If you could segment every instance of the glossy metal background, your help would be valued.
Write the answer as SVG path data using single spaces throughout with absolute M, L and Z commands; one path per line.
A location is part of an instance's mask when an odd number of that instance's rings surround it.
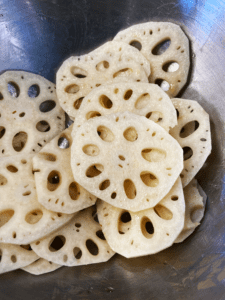
M 174 1 L 158 0 L 51 0 L 0 0 L 0 71 L 8 69 L 22 69 L 43 75 L 50 80 L 55 81 L 55 74 L 62 61 L 71 55 L 85 53 L 111 39 L 119 30 L 140 22 L 149 21 L 170 21 L 181 25 L 191 41 L 191 52 L 192 66 L 188 87 L 180 94 L 184 98 L 197 100 L 211 116 L 213 150 L 204 167 L 198 175 L 199 182 L 208 195 L 206 213 L 201 225 L 184 243 L 175 245 L 156 255 L 128 260 L 116 254 L 108 263 L 71 268 L 62 268 L 50 274 L 36 277 L 19 270 L 0 276 L 0 300 L 17 299 L 54 299 L 113 299 L 188 299 L 220 300 L 225 299 L 225 237 L 224 233 L 225 217 L 225 188 L 224 163 L 225 151 L 224 143 L 225 113 L 225 4 L 225 0 L 178 0 Z

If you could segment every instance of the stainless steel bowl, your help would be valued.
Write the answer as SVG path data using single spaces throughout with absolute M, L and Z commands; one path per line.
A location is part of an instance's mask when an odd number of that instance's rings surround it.
M 191 40 L 191 58 L 192 64 L 188 84 L 179 96 L 183 98 L 197 100 L 210 115 L 213 147 L 211 155 L 197 177 L 208 196 L 205 216 L 200 227 L 183 244 L 176 244 L 162 252 L 155 255 L 128 260 L 116 254 L 108 263 L 70 268 L 62 268 L 52 273 L 37 277 L 27 274 L 21 270 L 1 275 L 0 300 L 17 299 L 54 299 L 116 299 L 188 299 L 220 300 L 225 299 L 225 249 L 224 245 L 225 205 L 225 149 L 224 144 L 225 128 L 225 17 L 225 0 L 219 0 L 168 0 L 116 0 L 112 1 L 95 0 L 91 1 L 83 0 L 0 0 L 0 65 L 1 71 L 8 69 L 20 69 L 34 72 L 54 81 L 56 71 L 64 59 L 73 54 L 86 53 L 110 39 L 120 30 L 134 24 L 147 21 L 170 21 L 180 25 Z

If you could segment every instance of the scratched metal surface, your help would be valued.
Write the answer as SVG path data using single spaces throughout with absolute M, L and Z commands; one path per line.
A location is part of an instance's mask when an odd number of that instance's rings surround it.
M 204 1 L 192 0 L 160 1 L 150 0 L 95 0 L 91 1 L 85 0 L 38 0 L 0 0 L 0 71 L 8 69 L 20 69 L 34 72 L 54 81 L 56 71 L 64 59 L 73 54 L 86 53 L 110 39 L 121 29 L 136 23 L 152 20 L 159 21 L 171 21 L 181 25 L 191 40 L 192 60 L 192 68 L 188 87 L 180 94 L 184 98 L 198 100 L 211 117 L 213 150 L 205 166 L 198 175 L 199 182 L 208 195 L 208 200 L 204 219 L 200 227 L 182 244 L 178 244 L 156 255 L 128 260 L 117 255 L 111 259 L 108 263 L 74 268 L 63 268 L 46 275 L 35 277 L 22 271 L 16 271 L 0 276 L 0 300 L 17 299 L 62 299 L 129 299 L 188 299 L 220 300 L 225 299 L 225 238 L 224 233 L 225 217 L 224 134 L 225 106 L 224 102 L 225 92 L 225 19 L 225 1 L 213 0 Z

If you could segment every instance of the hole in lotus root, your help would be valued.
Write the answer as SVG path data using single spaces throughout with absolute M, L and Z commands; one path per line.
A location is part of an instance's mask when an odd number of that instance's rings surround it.
M 155 213 L 161 218 L 165 220 L 171 220 L 173 217 L 173 213 L 167 208 L 166 207 L 159 204 L 157 204 L 154 208 Z
M 98 112 L 96 111 L 90 111 L 92 112 L 88 112 L 86 115 L 86 119 L 89 120 L 91 118 L 98 117 L 102 115 Z
M 7 170 L 13 173 L 14 173 L 18 172 L 18 168 L 14 167 L 16 166 L 10 165 L 8 167 L 7 165 Z
M 52 161 L 52 162 L 56 161 L 56 155 L 52 154 L 53 153 L 42 152 L 37 155 L 40 157 L 40 158 L 48 161 Z
M 0 101 L 4 99 L 4 98 L 1 92 L 0 93 Z
M 166 81 L 162 79 L 156 79 L 155 82 L 155 84 L 159 85 L 166 93 L 170 88 L 170 84 Z
M 73 65 L 70 70 L 73 76 L 74 75 L 76 77 L 81 79 L 82 78 L 86 78 L 88 74 L 84 69 L 74 66 Z
M 58 187 L 60 184 L 61 180 L 61 176 L 59 172 L 55 170 L 54 170 L 50 172 L 47 179 L 47 187 L 49 191 L 55 191 Z
M 156 176 L 149 172 L 147 171 L 145 171 L 140 174 L 141 179 L 143 182 L 143 183 L 149 187 L 157 187 L 159 183 L 159 181 Z
M 129 212 L 124 212 L 122 213 L 120 218 L 121 222 L 126 223 L 130 222 L 132 220 L 131 216 Z
M 197 121 L 190 121 L 181 128 L 179 135 L 181 138 L 185 138 L 187 137 L 197 130 L 199 126 L 199 122 Z
M 41 132 L 48 132 L 50 130 L 50 126 L 48 122 L 43 120 L 41 121 L 39 121 L 36 125 L 36 129 Z
M 155 55 L 161 55 L 170 47 L 171 41 L 171 40 L 167 38 L 163 40 L 156 44 L 152 50 L 152 54 Z
M 183 150 L 183 160 L 185 161 L 192 157 L 193 154 L 193 150 L 189 147 L 184 147 Z
M 97 237 L 98 237 L 102 240 L 106 240 L 104 235 L 102 231 L 103 230 L 98 230 L 96 233 Z
M 59 250 L 65 245 L 66 239 L 64 236 L 60 235 L 55 237 L 51 240 L 50 244 L 49 249 L 51 252 L 55 252 Z
M 72 182 L 69 187 L 69 194 L 72 200 L 77 200 L 79 198 L 80 194 L 80 190 L 79 186 L 76 182 Z
M 95 156 L 99 155 L 100 151 L 98 147 L 99 146 L 97 146 L 93 144 L 88 144 L 90 145 L 85 145 L 82 149 L 85 154 L 89 156 Z
M 106 109 L 110 109 L 113 105 L 113 103 L 106 95 L 102 95 L 99 97 L 99 101 L 100 105 Z
M 124 100 L 129 100 L 131 97 L 133 93 L 134 92 L 130 89 L 131 90 L 127 90 L 125 93 L 123 97 L 124 97 Z
M 108 179 L 106 180 L 101 183 L 100 182 L 99 189 L 99 190 L 103 190 L 107 189 L 110 185 L 110 180 Z
M 25 221 L 30 224 L 35 224 L 39 222 L 43 215 L 43 212 L 39 209 L 35 210 L 32 210 L 34 211 L 28 213 L 25 218 Z
M 142 48 L 142 46 L 140 42 L 136 40 L 134 40 L 129 43 L 129 44 L 134 47 L 140 51 Z
M 0 127 L 0 139 L 3 137 L 6 131 L 5 127 L 1 126 Z
M 135 128 L 134 127 L 130 127 L 126 129 L 123 134 L 124 138 L 128 141 L 133 142 L 137 140 L 138 136 L 138 134 Z
M 135 103 L 135 108 L 137 109 L 141 109 L 147 106 L 150 100 L 150 96 L 149 93 L 145 93 L 140 96 L 138 98 Z
M 96 209 L 96 207 L 92 213 L 92 216 L 95 222 L 99 223 L 98 217 Z
M 20 247 L 26 250 L 31 251 L 32 251 L 32 249 L 30 245 L 29 244 L 27 245 L 20 245 Z
M 40 89 L 39 85 L 35 84 L 31 86 L 30 86 L 28 90 L 28 96 L 31 98 L 36 98 L 40 93 Z
M 101 174 L 104 169 L 103 165 L 99 164 L 95 164 L 97 165 L 93 165 L 89 167 L 86 171 L 86 175 L 88 178 L 92 178 L 97 176 Z
M 56 102 L 52 100 L 47 100 L 43 102 L 42 102 L 39 107 L 39 110 L 44 113 L 49 112 L 55 108 L 56 104 Z
M 0 264 L 2 260 L 2 256 L 3 254 L 1 248 L 0 251 Z
M 11 257 L 11 261 L 14 263 L 18 262 L 17 261 L 17 259 L 15 255 L 12 255 Z
M 179 68 L 179 64 L 177 62 L 173 61 L 169 61 L 169 62 L 164 63 L 162 67 L 162 69 L 166 72 L 176 72 Z
M 116 192 L 114 192 L 111 194 L 111 198 L 114 199 L 115 199 L 117 195 Z
M 145 216 L 145 217 L 142 218 L 141 223 L 141 227 L 142 233 L 147 239 L 148 237 L 148 239 L 153 237 L 154 231 L 154 227 L 152 223 L 149 218 Z
M 99 62 L 96 66 L 96 70 L 99 71 L 106 71 L 104 70 L 109 68 L 109 63 L 106 61 L 103 61 Z
M 141 153 L 142 157 L 146 160 L 150 162 L 159 162 L 165 159 L 166 157 L 166 152 L 163 150 L 155 148 L 145 148 L 147 149 L 143 149 Z
M 82 252 L 80 248 L 78 247 L 74 247 L 73 252 L 74 256 L 76 259 L 80 259 L 82 256 Z
M 62 149 L 66 149 L 70 147 L 70 142 L 68 138 L 65 134 L 62 134 L 60 138 L 58 140 L 58 147 Z
M 197 223 L 195 222 L 199 223 L 199 221 L 202 217 L 203 213 L 203 206 L 197 206 L 193 208 L 190 213 L 190 218 L 193 223 Z
M 110 129 L 106 127 L 101 125 L 102 126 L 98 126 L 97 131 L 98 134 L 101 139 L 106 142 L 112 142 L 115 138 L 114 134 L 113 133 Z
M 126 196 L 130 199 L 134 199 L 136 196 L 136 188 L 134 184 L 130 179 L 126 179 L 124 182 L 124 190 L 126 194 Z
M 94 243 L 96 242 L 94 242 L 90 239 L 89 238 L 86 242 L 86 246 L 88 250 L 90 253 L 91 254 L 95 256 L 98 255 L 99 251 L 98 246 Z
M 162 113 L 157 111 L 152 111 L 154 112 L 150 112 L 146 114 L 146 118 L 151 120 L 155 122 L 156 123 L 160 122 L 160 120 L 161 122 L 163 118 L 163 114 Z
M 80 87 L 76 84 L 72 84 L 70 85 L 65 88 L 65 92 L 70 94 L 74 94 L 78 92 L 80 89 Z
M 0 227 L 4 226 L 13 216 L 14 214 L 14 210 L 9 209 L 7 210 L 1 211 L 0 214 Z
M 74 107 L 77 111 L 79 109 L 84 98 L 85 97 L 81 97 L 75 101 L 74 103 Z
M 121 155 L 119 155 L 119 159 L 123 161 L 125 160 L 125 157 Z
M 6 185 L 8 181 L 4 176 L 0 174 L 0 186 Z
M 11 96 L 15 98 L 19 97 L 20 92 L 20 88 L 19 87 L 16 83 L 11 81 L 12 82 L 8 82 L 8 90 Z
M 129 68 L 126 68 L 122 69 L 113 74 L 113 78 L 115 78 L 122 75 L 122 76 L 126 76 L 130 75 L 133 71 L 133 70 Z
M 22 151 L 26 144 L 28 137 L 27 133 L 22 131 L 20 132 L 19 132 L 14 136 L 12 141 L 12 145 L 15 151 L 18 152 Z

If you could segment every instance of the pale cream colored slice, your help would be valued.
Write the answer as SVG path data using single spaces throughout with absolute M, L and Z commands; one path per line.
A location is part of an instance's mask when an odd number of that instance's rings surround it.
M 63 266 L 51 262 L 46 260 L 42 258 L 39 258 L 39 259 L 27 266 L 21 269 L 33 275 L 41 275 L 52 272 L 58 269 Z
M 145 117 L 157 123 L 167 131 L 172 128 L 177 124 L 176 111 L 168 95 L 158 86 L 154 84 L 136 82 L 129 82 L 127 83 L 115 83 L 108 85 L 103 85 L 95 89 L 84 98 L 78 114 L 75 120 L 74 126 L 77 128 L 90 118 L 97 116 L 102 116 L 123 111 L 128 111 Z
M 33 165 L 34 169 L 38 169 L 39 171 L 35 173 L 35 181 L 38 199 L 39 203 L 49 210 L 59 212 L 71 214 L 85 208 L 93 205 L 96 201 L 96 197 L 91 194 L 87 191 L 75 181 L 72 172 L 70 163 L 71 157 L 71 150 L 72 140 L 71 135 L 72 125 L 56 137 L 41 150 L 33 159 Z M 55 175 L 60 180 L 54 182 Z
M 189 42 L 187 37 L 178 25 L 167 22 L 148 22 L 132 26 L 120 32 L 115 36 L 114 41 L 118 41 L 125 42 L 139 49 L 142 54 L 147 58 L 150 63 L 151 69 L 151 73 L 149 77 L 149 82 L 158 84 L 167 92 L 169 96 L 176 96 L 186 82 L 189 71 L 189 67 L 190 63 L 189 58 Z
M 182 182 L 184 188 L 188 184 L 194 177 L 203 165 L 211 151 L 212 146 L 211 144 L 211 140 L 210 123 L 209 116 L 201 106 L 195 101 L 191 100 L 187 100 L 175 98 L 172 101 L 177 111 L 178 117 L 178 125 L 170 130 L 170 134 L 175 138 L 183 149 L 184 153 L 184 168 L 181 174 Z
M 37 152 L 49 141 L 65 128 L 65 114 L 59 104 L 56 94 L 55 85 L 41 76 L 23 71 L 7 71 L 0 76 L 0 158 L 6 156 L 16 155 L 21 153 L 26 154 Z
M 154 122 L 143 117 L 128 112 L 124 112 L 101 117 L 90 119 L 75 131 L 71 152 L 71 167 L 77 182 L 97 197 L 117 207 L 133 211 L 138 211 L 155 206 L 169 191 L 177 179 L 183 167 L 183 155 L 182 150 L 177 141 L 170 136 L 165 130 Z
M 96 210 L 93 206 L 80 212 L 71 220 L 69 224 L 63 227 L 63 228 L 43 239 L 31 244 L 32 249 L 41 257 L 45 258 L 45 259 L 61 265 L 72 266 L 83 265 L 108 261 L 114 254 L 106 241 L 101 229 L 99 223 L 94 220 Z
M 200 222 L 204 215 L 204 213 L 206 202 L 207 196 L 199 185 L 196 179 L 193 179 L 184 189 L 184 195 L 186 208 L 185 209 L 185 220 L 184 227 L 180 234 L 175 241 L 175 243 L 179 243 L 182 242 L 189 236 L 193 233 L 196 227 L 200 225 Z
M 15 270 L 19 268 L 21 268 L 33 263 L 34 261 L 38 259 L 38 255 L 33 251 L 32 250 L 28 250 L 29 248 L 29 244 L 27 247 L 18 245 L 6 244 L 0 243 L 0 274 Z
M 112 249 L 116 252 L 128 258 L 153 254 L 171 246 L 183 228 L 184 224 L 185 209 L 185 205 L 182 186 L 180 177 L 176 182 L 171 190 L 155 207 L 138 212 L 133 212 L 117 208 L 103 201 L 97 201 L 97 206 L 98 218 L 107 241 Z
M 71 57 L 64 62 L 57 73 L 56 81 L 57 93 L 60 104 L 73 120 L 78 115 L 78 111 L 83 98 L 96 87 L 107 82 L 118 81 L 116 82 L 127 81 L 137 81 L 148 82 L 148 77 L 150 73 L 150 65 L 146 58 L 136 49 L 124 43 L 118 42 L 108 42 L 88 54 L 79 57 L 77 56 Z
M 47 210 L 38 202 L 37 198 L 32 165 L 32 155 L 18 155 L 16 156 L 5 157 L 0 160 L 0 242 L 16 244 L 28 244 L 56 230 L 68 222 L 75 215 L 71 214 L 65 214 L 52 212 Z M 37 172 L 39 170 L 33 170 Z

